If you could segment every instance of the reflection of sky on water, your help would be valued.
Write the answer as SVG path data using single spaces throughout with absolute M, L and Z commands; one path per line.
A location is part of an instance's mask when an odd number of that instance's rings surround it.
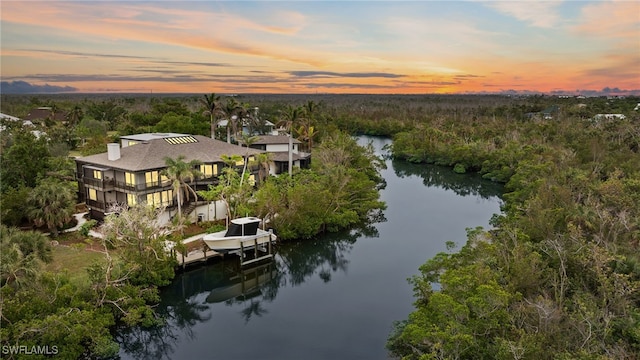
M 276 258 L 272 264 L 240 274 L 237 264 L 232 261 L 217 261 L 179 275 L 170 287 L 164 288 L 158 312 L 169 320 L 166 326 L 150 330 L 135 329 L 128 335 L 122 334 L 120 339 L 124 349 L 120 354 L 123 359 L 173 359 L 205 358 L 210 359 L 310 359 L 349 358 L 384 359 L 388 355 L 384 346 L 394 321 L 405 319 L 412 309 L 413 292 L 406 279 L 418 273 L 418 267 L 439 252 L 446 251 L 445 242 L 452 241 L 461 244 L 466 241 L 466 227 L 487 226 L 492 214 L 499 212 L 499 186 L 474 176 L 456 174 L 447 168 L 410 164 L 387 160 L 387 168 L 381 172 L 388 184 L 381 194 L 388 207 L 383 214 L 387 220 L 372 224 L 372 228 L 331 234 L 315 240 L 278 245 Z M 379 151 L 388 140 L 373 138 L 373 145 Z M 245 291 L 237 291 L 242 288 L 241 278 L 245 279 Z

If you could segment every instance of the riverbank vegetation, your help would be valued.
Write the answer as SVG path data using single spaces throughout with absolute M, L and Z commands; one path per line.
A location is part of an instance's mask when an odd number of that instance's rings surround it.
M 493 230 L 470 229 L 467 243 L 456 253 L 443 253 L 425 263 L 411 282 L 415 287 L 416 309 L 407 320 L 398 323 L 387 345 L 393 355 L 407 359 L 466 358 L 530 359 L 573 358 L 596 359 L 633 359 L 640 351 L 640 208 L 640 117 L 633 113 L 626 118 L 595 121 L 575 116 L 515 122 L 504 117 L 472 119 L 463 123 L 447 117 L 426 122 L 409 131 L 399 133 L 394 137 L 393 154 L 410 161 L 449 165 L 460 171 L 480 172 L 486 178 L 505 183 L 503 214 L 492 218 Z
M 340 132 L 335 132 L 324 139 L 321 145 L 314 149 L 311 169 L 297 171 L 293 177 L 283 174 L 276 178 L 268 179 L 255 193 L 254 213 L 261 217 L 271 220 L 270 225 L 279 231 L 278 236 L 282 239 L 307 239 L 327 231 L 332 232 L 379 218 L 380 212 L 386 207 L 379 199 L 378 188 L 384 184 L 379 172 L 385 165 L 381 159 L 375 156 L 371 146 L 361 147 L 350 135 Z
M 157 228 L 140 226 L 141 233 L 128 231 L 116 222 L 96 261 L 79 281 L 63 272 L 45 272 L 43 264 L 51 260 L 50 244 L 42 232 L 18 231 L 15 226 L 57 233 L 73 205 L 67 196 L 52 197 L 44 205 L 66 209 L 61 212 L 32 210 L 46 197 L 33 197 L 35 190 L 62 195 L 75 188 L 71 155 L 104 152 L 106 142 L 118 141 L 118 136 L 153 131 L 210 135 L 212 124 L 218 139 L 237 142 L 225 128 L 216 129 L 214 122 L 232 113 L 265 119 L 284 126 L 313 151 L 312 169 L 269 178 L 255 192 L 243 176 L 235 172 L 205 196 L 224 196 L 234 214 L 250 213 L 270 219 L 282 239 L 300 239 L 377 219 L 385 205 L 379 201 L 377 190 L 385 184 L 378 171 L 383 163 L 345 134 L 392 135 L 394 157 L 417 163 L 433 163 L 449 166 L 456 172 L 478 172 L 486 178 L 505 184 L 503 213 L 492 220 L 493 230 L 470 229 L 468 241 L 458 252 L 442 254 L 428 261 L 412 281 L 416 294 L 416 311 L 397 326 L 387 345 L 394 356 L 408 358 L 631 358 L 640 351 L 640 258 L 637 251 L 640 244 L 640 117 L 633 109 L 640 99 L 537 96 L 515 97 L 502 96 L 246 95 L 222 98 L 218 107 L 204 106 L 201 95 L 62 95 L 33 97 L 2 95 L 1 112 L 22 117 L 35 107 L 49 107 L 51 116 L 29 125 L 3 120 L 0 175 L 2 236 L 1 345 L 57 345 L 65 358 L 110 356 L 119 350 L 110 332 L 118 324 L 155 325 L 159 320 L 150 307 L 157 301 L 157 289 L 173 277 L 171 260 L 163 257 Z M 596 118 L 601 113 L 625 114 L 625 118 Z M 66 112 L 65 121 L 55 121 L 57 112 Z M 125 257 L 114 252 L 115 248 L 128 249 Z
M 162 323 L 153 310 L 153 305 L 159 301 L 158 288 L 169 284 L 174 275 L 175 260 L 164 250 L 164 241 L 174 228 L 161 226 L 157 221 L 160 210 L 141 206 L 128 209 L 120 209 L 119 215 L 108 215 L 103 226 L 104 238 L 98 239 L 100 244 L 92 244 L 87 254 L 82 246 L 53 251 L 49 239 L 44 234 L 33 231 L 23 231 L 1 225 L 1 265 L 0 312 L 2 323 L 0 334 L 4 349 L 14 346 L 18 347 L 55 349 L 55 355 L 64 358 L 107 358 L 117 355 L 119 346 L 113 339 L 111 331 L 117 324 L 151 326 Z M 23 353 L 3 350 L 3 358 L 45 358 L 45 354 Z M 69 263 L 64 266 L 59 262 L 64 260 L 64 255 Z M 71 268 L 78 273 L 68 273 Z M 53 260 L 57 254 L 63 257 Z

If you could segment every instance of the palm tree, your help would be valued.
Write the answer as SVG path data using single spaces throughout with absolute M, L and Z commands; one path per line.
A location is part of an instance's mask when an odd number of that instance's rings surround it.
M 7 227 L 4 225 L 0 225 L 0 283 L 20 283 L 22 279 L 32 277 L 38 273 L 40 261 L 47 263 L 51 262 L 52 258 L 50 242 L 44 234 L 33 231 L 21 231 L 14 227 Z
M 297 130 L 300 136 L 307 140 L 308 144 L 308 151 L 311 152 L 312 146 L 312 139 L 317 133 L 317 131 L 314 131 L 314 126 L 312 126 L 312 122 L 314 122 L 316 113 L 318 108 L 318 104 L 313 101 L 308 101 L 304 106 L 307 122 L 305 130 L 301 127 Z
M 59 109 L 60 108 L 56 105 L 58 104 L 52 104 L 50 107 L 50 113 L 49 118 L 51 121 L 55 121 L 56 114 L 58 113 Z
M 46 225 L 55 238 L 58 234 L 58 227 L 62 226 L 72 219 L 74 211 L 74 203 L 75 197 L 73 191 L 59 181 L 49 180 L 40 183 L 30 194 L 28 200 L 31 206 L 31 208 L 28 213 L 30 219 L 38 226 Z
M 302 140 L 306 140 L 307 142 L 307 152 L 311 152 L 312 147 L 313 143 L 313 137 L 317 135 L 317 132 L 315 131 L 313 126 L 311 126 L 301 125 L 296 131 L 298 135 L 298 137 Z
M 281 112 L 281 119 L 277 126 L 283 127 L 290 135 L 295 125 L 302 120 L 305 119 L 305 111 L 303 107 L 295 107 L 288 105 L 285 111 Z
M 196 177 L 200 175 L 200 172 L 195 168 L 202 163 L 198 160 L 192 160 L 189 162 L 184 162 L 185 156 L 181 155 L 175 159 L 168 157 L 164 158 L 167 168 L 162 171 L 162 175 L 166 176 L 172 183 L 173 192 L 177 195 L 178 211 L 179 217 L 182 217 L 181 207 L 183 200 L 182 193 L 185 191 L 187 198 L 191 192 L 197 199 L 197 195 L 195 191 L 187 182 L 191 182 Z
M 217 123 L 214 124 L 214 120 L 216 116 L 220 113 L 221 108 L 219 104 L 220 96 L 214 93 L 208 94 L 210 95 L 204 94 L 203 98 L 200 99 L 205 108 L 204 114 L 209 114 L 210 118 L 211 138 L 215 138 L 215 126 Z
M 263 180 L 269 175 L 270 171 L 270 165 L 273 160 L 273 158 L 272 153 L 267 152 L 265 153 L 261 153 L 256 156 L 256 162 L 259 166 L 259 172 L 258 176 L 261 181 Z
M 70 127 L 74 127 L 75 125 L 79 124 L 82 119 L 84 115 L 84 113 L 82 109 L 79 105 L 76 105 L 67 116 L 68 124 Z
M 247 150 L 246 153 L 244 157 L 244 164 L 242 174 L 240 180 L 240 186 L 242 186 L 248 163 L 249 152 L 250 146 L 258 140 L 258 136 L 251 136 L 247 134 L 243 134 L 242 136 L 243 140 L 242 139 L 243 146 L 247 146 Z
M 228 119 L 227 126 L 227 143 L 231 143 L 231 128 L 233 127 L 235 135 L 236 131 L 236 120 L 242 116 L 238 114 L 241 113 L 242 108 L 240 104 L 233 98 L 228 98 L 225 106 L 221 108 L 221 113 Z
M 310 126 L 311 121 L 314 120 L 318 107 L 318 104 L 313 101 L 309 101 L 304 105 L 304 109 Z

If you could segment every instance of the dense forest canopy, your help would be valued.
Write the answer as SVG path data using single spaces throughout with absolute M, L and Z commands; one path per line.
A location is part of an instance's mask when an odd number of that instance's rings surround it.
M 254 198 L 252 210 L 263 217 L 279 213 L 284 238 L 302 238 L 373 219 L 383 207 L 375 190 L 384 184 L 377 171 L 382 164 L 366 149 L 358 149 L 345 133 L 389 136 L 393 138 L 392 155 L 398 160 L 445 165 L 458 173 L 477 172 L 488 179 L 505 184 L 503 212 L 492 219 L 492 229 L 469 229 L 468 242 L 457 251 L 428 258 L 411 281 L 415 290 L 415 312 L 397 324 L 386 345 L 393 356 L 409 359 L 501 358 L 533 359 L 564 358 L 635 358 L 640 351 L 640 112 L 638 97 L 585 97 L 474 95 L 208 95 L 221 106 L 204 107 L 202 94 L 141 95 L 137 94 L 69 94 L 29 96 L 3 94 L 0 100 L 0 112 L 25 119 L 34 108 L 46 108 L 50 114 L 29 124 L 2 119 L 0 184 L 2 232 L 2 344 L 67 344 L 65 357 L 106 356 L 118 351 L 108 330 L 121 323 L 152 325 L 157 321 L 150 306 L 157 298 L 156 287 L 166 284 L 172 276 L 167 263 L 138 251 L 125 258 L 108 255 L 87 271 L 91 286 L 70 281 L 68 275 L 43 272 L 41 265 L 51 260 L 48 242 L 39 232 L 19 232 L 14 226 L 42 226 L 56 232 L 74 204 L 68 196 L 52 197 L 46 202 L 67 210 L 55 212 L 34 211 L 42 206 L 32 193 L 67 194 L 75 188 L 72 156 L 105 152 L 105 143 L 117 141 L 119 136 L 147 132 L 177 132 L 210 136 L 213 124 L 234 112 L 267 120 L 286 127 L 318 156 L 310 170 L 300 171 L 292 180 L 285 176 L 271 179 L 254 194 L 239 177 L 228 178 L 229 188 L 211 190 L 216 197 L 222 191 L 243 191 L 243 198 Z M 152 269 L 150 279 L 137 272 L 124 286 L 117 285 L 129 263 L 136 269 Z M 156 249 L 158 243 L 132 237 L 130 244 Z M 326 192 L 333 179 L 340 179 L 341 191 Z M 154 214 L 132 213 L 132 217 L 141 224 Z M 226 129 L 218 129 L 214 135 L 223 141 L 229 137 Z M 302 225 L 286 228 L 285 220 Z M 114 218 L 111 229 L 120 229 Z M 308 203 L 322 204 L 322 211 Z M 314 219 L 303 223 L 299 217 Z

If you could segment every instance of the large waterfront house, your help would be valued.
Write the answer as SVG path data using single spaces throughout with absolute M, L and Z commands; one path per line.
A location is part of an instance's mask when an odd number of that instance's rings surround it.
M 192 181 L 191 186 L 197 190 L 206 190 L 209 185 L 216 184 L 218 176 L 225 165 L 222 156 L 241 155 L 251 161 L 254 156 L 262 152 L 256 149 L 249 149 L 203 136 L 171 133 L 147 133 L 121 137 L 121 143 L 107 144 L 107 152 L 76 159 L 79 198 L 86 203 L 93 218 L 103 218 L 113 204 L 122 204 L 133 205 L 143 203 L 165 206 L 171 211 L 178 204 L 169 179 L 163 176 L 162 172 L 166 167 L 165 158 L 185 157 L 184 161 L 198 160 L 202 163 L 198 169 L 202 175 Z M 256 179 L 259 170 L 255 166 L 249 168 L 252 179 Z M 236 165 L 239 171 L 245 162 L 239 161 Z

